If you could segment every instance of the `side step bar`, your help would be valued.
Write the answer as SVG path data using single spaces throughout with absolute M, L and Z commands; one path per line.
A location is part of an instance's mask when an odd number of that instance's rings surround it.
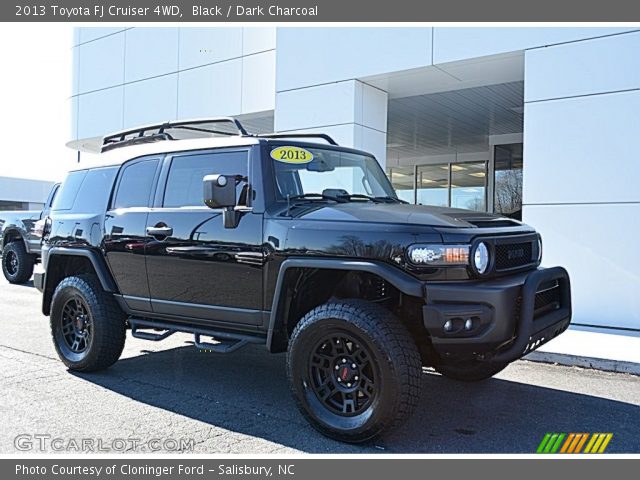
M 128 321 L 131 327 L 132 336 L 136 338 L 153 341 L 160 341 L 165 339 L 177 332 L 190 333 L 194 335 L 194 345 L 198 348 L 204 350 L 209 350 L 218 353 L 231 353 L 249 344 L 257 344 L 266 343 L 266 338 L 226 332 L 174 323 L 158 321 L 154 321 L 140 318 L 130 317 Z M 219 341 L 219 343 L 210 343 L 201 341 L 201 336 L 207 336 Z M 143 329 L 152 329 L 163 330 L 162 334 L 145 331 L 140 331 Z

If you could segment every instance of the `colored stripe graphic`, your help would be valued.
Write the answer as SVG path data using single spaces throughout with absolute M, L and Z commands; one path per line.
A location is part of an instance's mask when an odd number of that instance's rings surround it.
M 570 433 L 567 438 L 560 451 L 560 453 L 567 453 L 568 450 L 571 444 L 576 441 L 576 439 L 575 441 L 577 435 L 573 433 Z
M 570 452 L 571 453 L 580 453 L 590 434 L 586 433 L 582 433 L 579 442 L 576 446 L 574 451 Z
M 600 434 L 594 433 L 591 437 L 584 451 L 584 453 L 591 453 L 591 449 L 595 443 L 599 435 Z
M 557 433 L 553 433 L 550 438 L 544 450 L 544 453 L 552 453 L 551 450 L 553 447 L 558 437 L 558 435 Z
M 591 454 L 599 454 L 604 453 L 613 436 L 613 433 L 595 433 L 591 434 L 587 433 L 564 433 L 550 432 L 545 434 L 536 451 L 537 453 L 548 454 L 562 453 L 563 454 L 576 454 L 580 453 Z M 583 450 L 585 443 L 587 447 Z
M 546 433 L 537 449 L 537 453 L 556 453 L 562 444 L 562 442 L 567 435 L 564 433 Z
M 611 440 L 613 436 L 613 434 L 611 433 L 607 433 L 603 442 L 598 452 L 596 453 L 604 453 L 605 450 Z

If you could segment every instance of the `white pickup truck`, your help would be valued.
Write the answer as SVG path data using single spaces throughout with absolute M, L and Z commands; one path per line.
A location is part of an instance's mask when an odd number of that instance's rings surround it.
M 0 211 L 0 255 L 2 255 L 2 271 L 6 279 L 11 283 L 25 283 L 30 279 L 33 273 L 34 265 L 40 260 L 42 228 L 60 185 L 56 183 L 50 191 L 43 210 L 31 211 Z

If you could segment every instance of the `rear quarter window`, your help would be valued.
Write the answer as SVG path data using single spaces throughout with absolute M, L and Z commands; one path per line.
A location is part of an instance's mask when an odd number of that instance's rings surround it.
M 69 174 L 62 185 L 54 203 L 53 210 L 72 210 L 87 213 L 106 211 L 107 206 L 111 193 L 114 180 L 119 167 L 106 167 L 96 169 L 73 172 Z
M 84 170 L 80 171 L 75 171 L 68 174 L 56 195 L 52 206 L 52 210 L 70 210 L 73 206 L 76 197 L 84 179 L 87 174 L 88 170 Z

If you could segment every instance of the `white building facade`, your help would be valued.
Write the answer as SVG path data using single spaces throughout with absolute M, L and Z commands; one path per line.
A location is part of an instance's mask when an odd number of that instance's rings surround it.
M 46 200 L 54 183 L 48 181 L 0 176 L 0 211 L 5 210 L 38 210 L 43 208 Z
M 401 197 L 413 203 L 444 205 L 501 213 L 531 224 L 544 236 L 544 264 L 566 266 L 573 282 L 574 324 L 640 331 L 640 252 L 635 243 L 640 234 L 640 157 L 635 151 L 633 139 L 640 138 L 640 31 L 628 28 L 328 28 L 215 27 L 209 28 L 80 28 L 75 30 L 73 95 L 69 101 L 73 119 L 71 140 L 89 138 L 129 127 L 166 120 L 236 115 L 252 131 L 320 131 L 332 135 L 339 143 L 373 152 L 386 170 Z

